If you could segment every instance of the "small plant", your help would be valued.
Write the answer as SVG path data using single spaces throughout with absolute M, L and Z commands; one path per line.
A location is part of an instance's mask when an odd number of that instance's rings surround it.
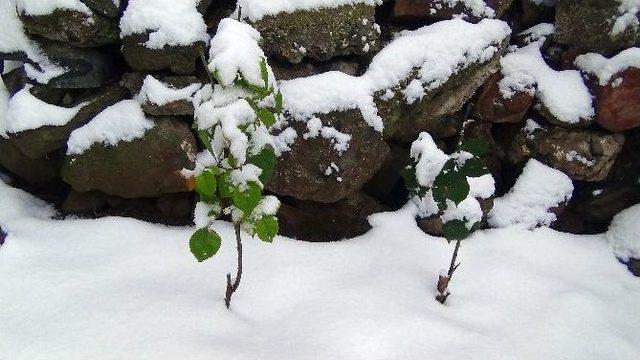
M 270 141 L 269 128 L 273 126 L 282 110 L 282 96 L 276 87 L 272 72 L 264 56 L 259 55 L 254 68 L 247 68 L 247 59 L 237 59 L 223 50 L 221 55 L 225 59 L 217 59 L 212 49 L 212 63 L 208 64 L 211 72 L 211 84 L 204 87 L 196 96 L 196 109 L 195 114 L 198 136 L 207 149 L 200 156 L 195 172 L 194 186 L 200 200 L 196 207 L 195 220 L 198 229 L 192 236 L 189 243 L 191 252 L 199 262 L 209 259 L 217 253 L 221 246 L 222 239 L 213 226 L 213 221 L 222 216 L 230 217 L 234 225 L 237 250 L 237 272 L 234 278 L 228 273 L 225 300 L 226 307 L 230 307 L 232 296 L 239 287 L 242 276 L 242 229 L 266 242 L 272 242 L 279 229 L 278 221 L 275 215 L 280 204 L 276 197 L 263 195 L 264 186 L 273 172 L 276 156 Z M 248 25 L 238 23 L 226 18 L 224 30 L 229 30 L 232 36 L 247 30 Z M 242 63 L 232 67 L 235 77 L 229 80 L 229 59 Z M 232 46 L 238 45 L 225 39 L 226 33 L 219 30 L 222 44 Z M 211 48 L 219 50 L 216 46 L 214 37 Z M 248 43 L 261 52 L 256 44 Z M 239 39 L 246 40 L 246 36 Z
M 448 155 L 441 151 L 428 133 L 421 133 L 416 141 L 412 144 L 411 153 L 414 162 L 404 170 L 403 175 L 408 189 L 413 199 L 418 204 L 419 215 L 423 217 L 438 216 L 442 222 L 443 235 L 449 243 L 455 240 L 455 247 L 448 271 L 440 275 L 436 286 L 437 290 L 436 300 L 444 304 L 450 293 L 448 288 L 454 273 L 460 264 L 457 260 L 461 242 L 479 228 L 483 215 L 479 203 L 469 182 L 469 178 L 479 178 L 486 175 L 490 178 L 482 192 L 487 193 L 487 188 L 493 194 L 493 180 L 480 157 L 484 155 L 487 151 L 486 145 L 478 139 L 469 139 L 459 143 L 459 150 L 453 154 Z

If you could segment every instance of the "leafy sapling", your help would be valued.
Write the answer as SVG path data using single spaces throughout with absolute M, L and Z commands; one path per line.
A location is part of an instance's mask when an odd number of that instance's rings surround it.
M 404 170 L 403 177 L 414 202 L 418 205 L 420 217 L 438 216 L 442 222 L 443 235 L 449 243 L 455 240 L 455 246 L 448 271 L 440 275 L 436 287 L 437 291 L 436 300 L 444 304 L 450 294 L 449 285 L 454 273 L 460 264 L 457 261 L 461 242 L 479 228 L 483 218 L 483 213 L 478 199 L 490 198 L 495 190 L 494 180 L 480 158 L 488 151 L 486 145 L 477 139 L 470 139 L 460 142 L 458 151 L 449 156 L 440 150 L 428 133 L 423 132 L 412 145 L 410 154 L 414 162 Z
M 221 247 L 222 238 L 215 229 L 214 221 L 222 216 L 230 217 L 234 225 L 237 250 L 237 271 L 234 278 L 228 273 L 225 303 L 229 309 L 233 295 L 240 285 L 243 267 L 241 229 L 265 242 L 272 242 L 279 229 L 278 221 L 275 215 L 280 204 L 276 197 L 263 195 L 264 186 L 273 172 L 276 157 L 268 130 L 275 124 L 282 110 L 282 96 L 276 86 L 275 79 L 263 53 L 258 46 L 259 33 L 250 26 L 231 19 L 223 19 L 211 43 L 210 60 L 208 68 L 212 76 L 212 83 L 204 87 L 195 96 L 195 125 L 199 136 L 206 149 L 198 155 L 196 169 L 192 172 L 195 189 L 200 198 L 195 211 L 195 222 L 198 229 L 192 236 L 189 243 L 191 252 L 199 262 L 212 258 Z

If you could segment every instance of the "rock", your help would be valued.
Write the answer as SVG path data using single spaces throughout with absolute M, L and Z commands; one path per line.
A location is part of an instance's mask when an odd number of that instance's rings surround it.
M 619 50 L 636 45 L 640 42 L 640 32 L 637 26 L 628 26 L 626 30 L 616 35 L 612 35 L 616 19 L 622 15 L 619 11 L 620 2 L 608 0 L 559 0 L 557 5 L 555 22 L 556 28 L 554 39 L 561 43 L 574 46 L 586 52 L 597 52 L 605 54 L 612 53 Z
M 401 171 L 411 163 L 409 153 L 409 149 L 398 144 L 392 143 L 388 143 L 390 149 L 389 154 L 383 163 L 380 169 L 364 186 L 364 191 L 368 194 L 378 199 L 384 199 L 388 202 L 392 202 L 394 193 L 395 187 L 402 181 Z M 406 196 L 401 196 L 401 200 L 402 204 L 393 204 L 401 206 L 406 202 Z
M 344 112 L 334 112 L 324 115 L 319 115 L 323 125 L 333 127 L 342 133 L 351 135 L 348 148 L 341 153 L 335 148 L 333 140 L 321 136 L 305 139 L 303 134 L 307 133 L 307 127 L 301 122 L 293 122 L 292 126 L 298 133 L 297 139 L 291 146 L 291 150 L 283 154 L 278 158 L 274 174 L 267 186 L 269 190 L 281 195 L 291 196 L 300 200 L 308 200 L 323 203 L 334 203 L 361 189 L 364 184 L 369 181 L 382 165 L 389 149 L 381 134 L 366 124 L 358 110 L 351 110 Z
M 10 141 L 0 136 L 0 165 L 31 185 L 40 185 L 48 183 L 56 179 L 59 175 L 61 163 L 59 157 L 55 154 L 51 154 L 40 158 L 34 159 L 28 157 L 21 152 L 19 148 Z
M 161 49 L 151 49 L 144 46 L 149 38 L 149 34 L 136 34 L 138 35 L 125 36 L 122 41 L 122 52 L 126 61 L 133 70 L 142 72 L 157 71 L 168 69 L 177 74 L 182 75 L 186 75 L 194 73 L 196 68 L 196 63 L 200 58 L 200 54 L 204 53 L 206 46 L 204 42 L 198 42 L 185 46 L 166 46 Z
M 548 165 L 565 173 L 573 180 L 596 182 L 606 179 L 623 146 L 625 139 L 623 134 L 611 134 L 606 132 L 594 130 L 568 130 L 557 126 L 543 127 L 530 120 L 524 126 L 520 128 L 504 148 L 503 153 L 510 163 L 521 163 L 532 156 Z
M 276 61 L 270 62 L 270 64 L 277 80 L 287 80 L 315 75 L 330 71 L 339 71 L 352 76 L 358 76 L 362 74 L 362 67 L 358 62 L 345 60 L 337 60 L 329 62 L 315 63 L 288 64 Z
M 52 13 L 47 15 L 31 16 L 22 14 L 20 17 L 23 23 L 25 31 L 30 34 L 41 36 L 47 39 L 63 42 L 76 47 L 95 47 L 117 43 L 119 38 L 118 26 L 116 20 L 107 18 L 97 14 L 88 15 L 82 12 L 61 9 L 57 9 Z
M 62 211 L 67 214 L 79 214 L 92 212 L 96 212 L 107 205 L 107 195 L 97 191 L 83 192 L 77 192 L 72 189 L 65 199 L 61 207 Z
M 261 33 L 263 40 L 263 47 L 266 54 L 291 63 L 299 63 L 305 58 L 323 61 L 339 56 L 356 55 L 366 55 L 375 51 L 379 45 L 379 28 L 375 23 L 375 7 L 361 3 L 357 4 L 323 8 L 316 10 L 300 10 L 290 13 L 283 12 L 275 15 L 266 16 L 256 21 L 252 25 Z
M 501 170 L 501 163 L 498 154 L 498 148 L 496 143 L 494 140 L 492 132 L 492 124 L 490 123 L 479 121 L 474 119 L 470 119 L 465 122 L 464 127 L 459 140 L 460 143 L 469 140 L 480 140 L 487 148 L 487 153 L 481 157 L 481 160 L 491 173 L 496 181 L 499 179 Z
M 555 0 L 548 0 L 544 1 L 534 0 L 521 0 L 521 6 L 522 14 L 521 21 L 522 25 L 525 29 L 537 24 L 547 22 L 553 23 L 554 18 Z
M 65 126 L 46 126 L 36 129 L 23 131 L 10 136 L 13 143 L 26 155 L 31 158 L 36 159 L 40 158 L 53 151 L 64 147 L 69 136 L 73 130 L 85 124 L 103 110 L 109 106 L 125 98 L 127 90 L 119 86 L 110 86 L 96 92 L 92 92 L 75 97 L 63 90 L 40 87 L 34 87 L 32 93 L 37 97 L 44 101 L 51 103 L 56 103 L 53 101 L 48 101 L 55 97 L 60 97 L 63 93 L 65 98 L 72 97 L 73 101 L 63 104 L 66 106 L 71 106 L 85 102 L 87 103 Z M 42 95 L 33 93 L 46 88 Z
M 135 97 L 141 104 L 141 106 L 145 113 L 156 116 L 185 115 L 189 115 L 193 116 L 194 112 L 193 102 L 191 98 L 185 98 L 161 104 L 157 104 L 151 101 L 148 96 L 140 96 L 139 92 L 143 86 L 142 82 L 135 88 L 130 88 L 133 94 L 139 94 Z M 198 83 L 198 87 L 195 87 L 196 92 L 201 86 L 200 80 L 193 76 L 166 76 L 158 79 L 160 81 L 169 88 L 174 89 L 183 89 Z
M 633 258 L 626 262 L 626 265 L 628 269 L 634 276 L 639 277 L 640 277 L 640 259 L 635 259 Z
M 415 139 L 419 133 L 424 131 L 428 132 L 435 138 L 449 137 L 456 134 L 462 121 L 460 114 L 456 114 L 486 80 L 498 70 L 500 57 L 506 47 L 506 41 L 490 60 L 483 63 L 473 63 L 450 77 L 444 84 L 437 88 L 429 91 L 419 100 L 407 105 L 404 99 L 405 95 L 398 89 L 404 89 L 415 78 L 413 77 L 403 80 L 400 86 L 393 90 L 393 96 L 387 96 L 382 92 L 376 94 L 376 103 L 380 116 L 384 119 L 385 127 L 385 139 L 403 142 L 409 142 Z
M 96 190 L 112 195 L 125 198 L 156 197 L 164 194 L 190 191 L 180 171 L 185 168 L 193 168 L 197 149 L 197 142 L 187 125 L 179 121 L 165 118 L 157 121 L 156 126 L 147 132 L 144 137 L 130 142 L 121 142 L 115 147 L 102 144 L 94 144 L 90 149 L 79 155 L 66 158 L 62 173 L 64 181 L 70 184 L 75 191 L 84 192 Z
M 631 129 L 640 126 L 640 69 L 634 68 L 629 68 L 612 77 L 612 81 L 608 84 L 598 89 L 596 99 L 596 122 L 603 128 L 612 132 L 619 132 Z
M 47 85 L 54 88 L 75 89 L 80 89 L 97 88 L 102 86 L 113 77 L 115 73 L 113 56 L 107 51 L 101 51 L 89 48 L 76 48 L 60 43 L 48 41 L 42 41 L 38 44 L 50 60 L 57 65 L 68 70 L 63 74 L 48 81 Z
M 118 16 L 120 13 L 120 0 L 115 1 L 113 0 L 82 0 L 83 3 L 93 10 L 96 11 L 105 16 L 113 18 Z M 203 3 L 206 1 L 200 1 Z
M 277 215 L 279 219 L 281 235 L 307 241 L 318 242 L 336 241 L 361 235 L 368 231 L 371 227 L 367 220 L 368 215 L 387 210 L 373 198 L 361 192 L 357 192 L 336 203 L 328 204 L 322 204 L 304 201 L 283 202 Z
M 23 66 L 19 66 L 21 67 L 16 68 L 1 75 L 2 81 L 10 95 L 10 97 L 14 95 L 27 84 L 27 76 Z
M 414 21 L 437 20 L 444 20 L 462 16 L 463 18 L 475 21 L 485 18 L 501 17 L 511 4 L 513 0 L 485 0 L 482 5 L 486 5 L 486 7 L 478 5 L 475 9 L 465 6 L 463 1 L 439 0 L 396 0 L 393 12 L 396 21 Z
M 522 121 L 525 114 L 531 106 L 533 102 L 533 96 L 526 92 L 519 92 L 508 99 L 504 98 L 499 89 L 499 83 L 502 78 L 502 74 L 496 73 L 489 78 L 483 86 L 475 103 L 474 111 L 474 115 L 484 121 L 498 123 L 517 123 Z

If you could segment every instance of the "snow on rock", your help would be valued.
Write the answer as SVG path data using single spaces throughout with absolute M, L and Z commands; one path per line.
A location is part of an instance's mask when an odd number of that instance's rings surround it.
M 495 12 L 485 1 L 481 0 L 434 0 L 435 6 L 443 4 L 447 5 L 450 8 L 454 8 L 459 5 L 463 6 L 464 8 L 468 10 L 470 14 L 477 18 L 492 18 L 495 16 Z
M 143 137 L 146 132 L 154 127 L 154 122 L 146 118 L 139 104 L 133 100 L 124 100 L 106 108 L 101 112 L 87 124 L 77 129 L 72 132 L 67 143 L 67 155 L 78 155 L 89 149 L 94 144 L 102 144 L 115 146 L 120 142 L 129 142 L 135 139 Z
M 289 13 L 302 10 L 315 10 L 327 8 L 333 8 L 348 5 L 365 4 L 370 6 L 374 6 L 382 4 L 382 0 L 238 0 L 236 12 L 230 17 L 237 18 L 238 12 L 240 12 L 243 19 L 248 19 L 254 22 L 259 20 L 266 16 L 273 15 L 284 12 Z
M 59 9 L 77 11 L 88 15 L 92 15 L 92 11 L 83 3 L 79 0 L 48 0 L 44 1 L 40 0 L 14 0 L 18 10 L 21 14 L 32 16 L 39 16 L 48 15 Z M 6 2 L 10 0 L 2 0 Z
M 632 258 L 640 259 L 640 205 L 635 205 L 623 211 L 615 216 L 611 223 L 608 231 L 606 237 L 613 249 L 617 257 L 621 258 L 624 262 Z
M 2 79 L 0 79 L 0 137 L 7 138 L 6 127 L 6 116 L 8 109 L 10 95 L 6 88 Z
M 374 57 L 366 73 L 359 77 L 355 77 L 339 72 L 329 72 L 309 77 L 283 81 L 280 86 L 283 94 L 285 110 L 296 119 L 309 119 L 314 114 L 326 114 L 333 111 L 343 111 L 356 108 L 360 110 L 366 122 L 376 130 L 382 132 L 383 122 L 378 113 L 374 100 L 374 95 L 397 87 L 417 72 L 417 77 L 403 88 L 407 102 L 411 103 L 421 98 L 429 91 L 443 85 L 452 76 L 472 64 L 487 61 L 493 57 L 498 50 L 498 46 L 510 35 L 510 29 L 506 23 L 498 20 L 484 19 L 475 25 L 458 19 L 435 23 L 413 31 L 403 31 Z
M 530 229 L 540 226 L 548 226 L 557 219 L 552 210 L 570 200 L 573 190 L 572 180 L 566 175 L 531 158 L 526 165 L 522 173 L 511 190 L 505 196 L 494 199 L 494 206 L 489 215 L 489 224 L 494 227 L 506 227 L 513 226 Z
M 140 91 L 135 98 L 141 104 L 148 102 L 157 105 L 162 106 L 175 101 L 185 100 L 189 102 L 193 102 L 194 94 L 203 86 L 197 82 L 186 87 L 178 89 L 174 88 L 169 85 L 162 82 L 151 75 L 147 75 L 144 80 Z
M 618 10 L 619 16 L 615 20 L 614 24 L 610 33 L 611 36 L 615 36 L 619 35 L 623 33 L 630 27 L 636 28 L 640 25 L 640 21 L 638 19 L 638 13 L 640 10 L 640 0 L 615 0 L 619 3 Z
M 4 0 L 0 2 L 0 22 L 2 25 L 2 31 L 0 31 L 0 53 L 10 54 L 15 53 L 22 53 L 32 62 L 39 65 L 25 64 L 25 69 L 28 77 L 44 84 L 48 83 L 50 80 L 65 73 L 67 70 L 51 62 L 37 45 L 27 37 L 17 13 L 16 6 L 16 0 Z M 29 2 L 22 0 L 25 4 L 41 4 L 46 8 L 49 3 L 41 1 L 37 2 L 33 1 Z
M 155 0 L 151 1 L 145 0 L 130 0 L 124 12 L 120 22 L 121 37 L 149 32 L 149 38 L 145 45 L 149 49 L 161 49 L 165 46 L 185 46 L 200 41 L 208 41 L 207 27 L 202 16 L 196 8 L 200 0 Z
M 601 55 L 596 53 L 591 53 L 578 56 L 575 61 L 575 65 L 582 70 L 597 77 L 601 86 L 606 86 L 612 79 L 615 75 L 629 68 L 636 68 L 640 69 L 640 48 L 634 47 L 625 50 L 613 57 L 608 59 Z
M 215 225 L 224 240 L 214 262 L 197 263 L 186 246 L 193 227 L 168 227 L 125 218 L 46 220 L 52 211 L 30 195 L 0 182 L 0 226 L 10 234 L 0 252 L 0 304 L 10 304 L 0 311 L 0 354 L 10 360 L 125 359 L 232 359 L 236 360 L 387 359 L 524 359 L 637 360 L 640 347 L 640 283 L 611 254 L 611 249 L 601 235 L 577 236 L 548 230 L 495 229 L 477 232 L 464 242 L 461 254 L 463 265 L 458 267 L 445 308 L 433 299 L 434 284 L 441 269 L 449 263 L 453 246 L 442 239 L 426 235 L 415 224 L 415 212 L 409 206 L 399 211 L 372 215 L 372 231 L 349 241 L 310 244 L 278 236 L 272 244 L 244 241 L 244 275 L 229 312 L 224 305 L 225 274 L 235 270 L 236 254 L 232 224 L 217 221 Z
M 410 150 L 410 156 L 416 163 L 416 178 L 419 184 L 424 187 L 431 187 L 435 179 L 442 169 L 445 164 L 449 159 L 449 156 L 439 149 L 433 140 L 430 134 L 424 132 L 419 135 L 417 140 L 412 143 Z
M 266 57 L 258 43 L 260 39 L 260 33 L 251 26 L 229 18 L 221 20 L 215 36 L 211 39 L 211 46 L 209 54 L 210 61 L 208 67 L 211 72 L 215 72 L 217 78 L 223 86 L 229 86 L 233 84 L 239 72 L 244 79 L 253 84 L 263 84 L 260 64 Z M 275 78 L 272 71 L 267 66 L 269 83 L 275 85 Z
M 590 93 L 579 72 L 575 70 L 556 71 L 547 65 L 542 56 L 540 49 L 544 42 L 544 37 L 535 41 L 504 56 L 501 60 L 501 71 L 503 78 L 499 84 L 502 95 L 507 99 L 513 96 L 516 92 L 536 88 L 535 93 L 537 97 L 554 118 L 563 123 L 574 125 L 591 122 L 595 114 Z
M 27 85 L 22 89 L 9 99 L 5 123 L 5 128 L 7 133 L 18 133 L 23 131 L 36 129 L 45 126 L 65 126 L 87 103 L 82 103 L 68 108 L 47 103 L 34 96 L 30 91 L 33 85 Z
M 547 37 L 553 35 L 555 32 L 555 25 L 550 23 L 542 23 L 535 25 L 530 28 L 519 33 L 518 36 L 523 37 L 525 44 L 529 44 L 543 37 Z

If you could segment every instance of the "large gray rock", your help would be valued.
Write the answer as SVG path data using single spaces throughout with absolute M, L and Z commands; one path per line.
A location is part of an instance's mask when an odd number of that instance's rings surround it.
M 68 138 L 72 131 L 85 124 L 103 110 L 109 106 L 125 98 L 128 94 L 127 90 L 119 86 L 109 86 L 91 95 L 83 96 L 73 99 L 71 103 L 64 105 L 71 106 L 85 102 L 87 103 L 66 125 L 60 126 L 44 126 L 36 129 L 23 131 L 10 136 L 13 143 L 26 155 L 31 158 L 36 159 L 40 158 L 53 151 L 61 148 L 65 146 Z M 37 92 L 43 88 L 42 94 L 33 94 L 37 97 L 46 102 L 53 103 L 57 103 L 60 96 L 70 97 L 62 90 L 34 87 L 32 93 Z
M 264 49 L 268 56 L 273 56 L 279 59 L 293 63 L 299 63 L 305 58 L 324 61 L 338 56 L 355 55 L 366 55 L 376 50 L 379 45 L 379 29 L 375 23 L 375 7 L 364 4 L 356 4 L 337 7 L 328 7 L 315 10 L 301 10 L 290 13 L 285 12 L 264 17 L 252 24 L 262 34 Z
M 120 12 L 120 5 L 125 2 L 123 0 L 80 0 L 85 4 L 93 10 L 98 12 L 103 15 L 109 17 L 117 17 Z M 200 2 L 205 2 L 204 0 Z
M 117 42 L 119 38 L 118 26 L 115 19 L 110 19 L 94 13 L 90 15 L 78 11 L 58 9 L 50 14 L 37 16 L 23 15 L 19 15 L 22 21 L 26 32 L 33 35 L 37 35 L 48 39 L 63 42 L 78 47 L 96 47 Z
M 57 178 L 59 174 L 61 163 L 59 156 L 53 154 L 36 159 L 30 158 L 22 153 L 19 148 L 14 145 L 11 141 L 0 136 L 0 165 L 30 184 L 35 185 L 45 184 Z
M 333 112 L 326 115 L 318 115 L 324 126 L 330 126 L 345 134 L 351 135 L 348 149 L 341 153 L 336 150 L 331 140 L 321 136 L 305 139 L 303 135 L 308 131 L 304 123 L 292 121 L 292 127 L 299 133 L 296 141 L 291 145 L 291 149 L 278 158 L 274 174 L 267 185 L 268 189 L 280 195 L 292 196 L 297 199 L 328 203 L 336 202 L 359 190 L 377 171 L 382 165 L 389 149 L 381 134 L 366 124 L 359 111 L 354 110 L 343 112 Z
M 164 194 L 190 191 L 187 181 L 180 173 L 183 168 L 191 169 L 195 166 L 194 162 L 197 149 L 197 142 L 187 125 L 178 120 L 165 118 L 157 120 L 156 125 L 141 138 L 128 142 L 121 142 L 116 146 L 95 143 L 91 148 L 79 155 L 67 156 L 62 172 L 63 179 L 79 192 L 85 192 L 96 190 L 112 195 L 124 198 L 157 197 Z
M 613 36 L 612 32 L 616 19 L 620 16 L 619 9 L 620 1 L 608 0 L 559 0 L 557 5 L 555 22 L 556 28 L 554 39 L 561 43 L 574 46 L 586 52 L 611 53 L 640 43 L 640 31 L 637 26 L 630 26 L 620 33 Z
M 169 70 L 177 74 L 182 75 L 191 74 L 195 72 L 196 64 L 206 47 L 205 42 L 198 42 L 185 46 L 166 46 L 161 49 L 151 49 L 144 46 L 149 38 L 149 34 L 136 34 L 123 37 L 122 43 L 122 52 L 126 61 L 133 70 L 143 72 Z

